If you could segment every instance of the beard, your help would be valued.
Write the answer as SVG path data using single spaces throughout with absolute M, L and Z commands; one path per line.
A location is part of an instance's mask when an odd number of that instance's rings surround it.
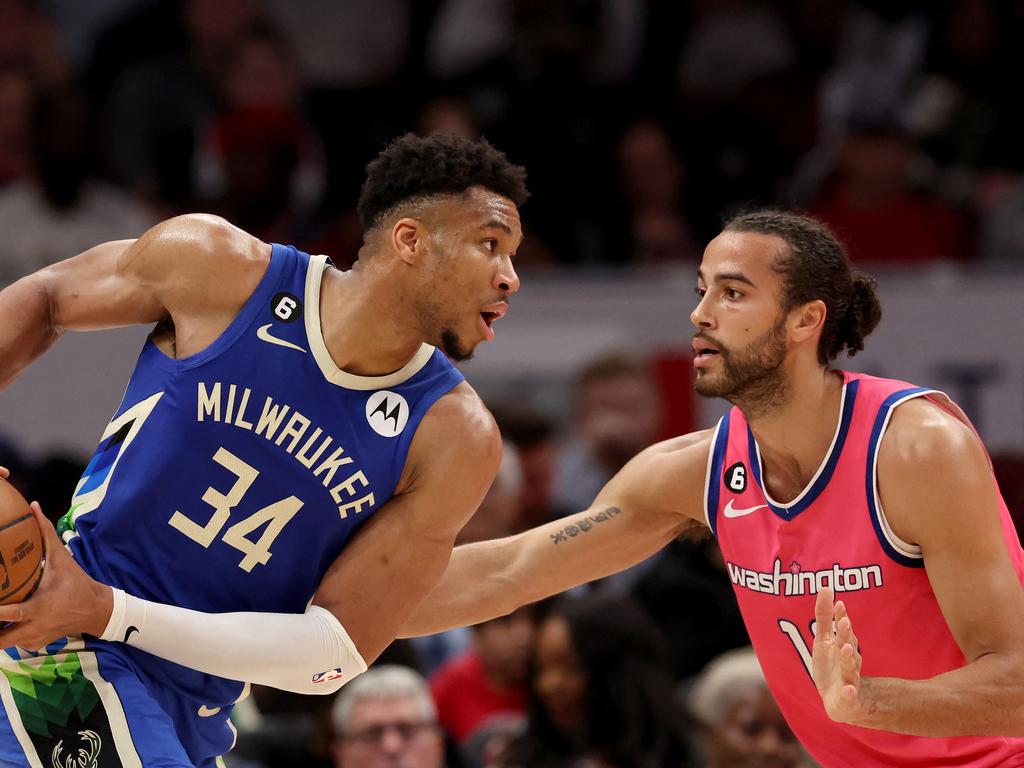
M 446 356 L 454 362 L 463 362 L 472 358 L 474 349 L 467 350 L 463 348 L 461 340 L 456 332 L 447 327 L 441 334 L 441 347 Z
M 721 397 L 740 407 L 749 416 L 753 412 L 764 412 L 786 401 L 787 391 L 783 367 L 787 349 L 785 338 L 783 315 L 769 331 L 740 350 L 732 350 L 722 346 L 710 339 L 718 349 L 722 364 L 720 372 L 714 373 L 703 373 L 698 369 L 695 387 L 698 394 L 705 397 Z

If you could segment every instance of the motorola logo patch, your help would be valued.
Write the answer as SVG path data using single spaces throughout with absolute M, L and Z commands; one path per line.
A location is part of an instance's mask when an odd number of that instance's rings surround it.
M 286 323 L 291 322 L 302 316 L 302 303 L 295 295 L 285 292 L 280 292 L 274 296 L 271 302 L 271 310 L 276 319 Z
M 375 432 L 384 437 L 395 437 L 403 432 L 409 417 L 409 405 L 402 395 L 385 390 L 374 392 L 367 401 L 365 410 L 368 423 Z

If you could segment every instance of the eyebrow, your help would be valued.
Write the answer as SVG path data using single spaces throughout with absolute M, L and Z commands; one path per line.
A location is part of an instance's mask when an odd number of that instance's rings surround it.
M 498 228 L 504 231 L 509 235 L 514 234 L 510 226 L 496 219 L 492 219 L 480 227 L 480 229 Z
M 513 229 L 505 223 L 496 219 L 493 219 L 482 225 L 479 229 L 484 230 L 494 228 L 500 229 L 510 236 L 513 236 Z M 526 235 L 520 237 L 519 245 L 521 245 Z
M 741 272 L 717 272 L 713 277 L 713 282 L 718 282 L 733 281 L 743 283 L 752 287 L 757 287 L 756 284 Z M 700 280 L 706 280 L 702 270 L 698 270 L 697 275 Z

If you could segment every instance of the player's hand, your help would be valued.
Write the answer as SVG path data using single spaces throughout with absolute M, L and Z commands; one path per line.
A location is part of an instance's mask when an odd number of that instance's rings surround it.
M 38 503 L 32 501 L 31 508 L 42 533 L 45 560 L 42 578 L 38 588 L 25 602 L 0 606 L 0 627 L 5 621 L 14 623 L 0 631 L 0 649 L 17 645 L 32 651 L 44 647 L 49 643 L 68 635 L 85 633 L 99 636 L 105 628 L 113 607 L 112 592 L 110 588 L 95 581 L 76 563 L 59 538 L 52 524 L 45 518 Z
M 832 589 L 825 588 L 818 592 L 815 609 L 816 625 L 812 653 L 812 675 L 826 710 L 832 721 L 856 724 L 864 712 L 861 671 L 862 661 L 851 620 L 842 601 L 834 603 Z

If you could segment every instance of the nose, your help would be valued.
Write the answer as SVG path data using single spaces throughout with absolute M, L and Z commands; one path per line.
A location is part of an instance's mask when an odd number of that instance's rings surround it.
M 388 755 L 399 755 L 403 750 L 405 745 L 405 741 L 401 733 L 395 728 L 389 728 L 384 731 L 381 737 L 379 744 L 379 749 L 384 753 Z
M 773 727 L 765 727 L 762 731 L 757 740 L 759 752 L 763 755 L 776 755 L 781 751 L 783 743 L 781 736 Z
M 707 305 L 708 295 L 706 292 L 690 314 L 690 318 L 693 325 L 698 328 L 704 329 L 713 327 L 713 322 Z
M 520 285 L 520 280 L 512 263 L 511 259 L 506 257 L 502 260 L 499 268 L 495 276 L 494 285 L 501 291 L 506 294 L 512 294 L 518 292 Z

